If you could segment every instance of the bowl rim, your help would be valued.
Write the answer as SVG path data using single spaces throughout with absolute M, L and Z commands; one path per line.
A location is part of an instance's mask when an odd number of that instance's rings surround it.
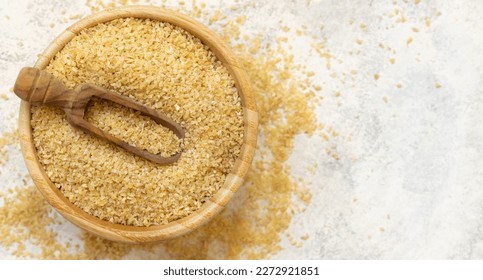
M 180 27 L 199 39 L 212 50 L 217 57 L 225 66 L 233 77 L 240 96 L 243 110 L 244 132 L 243 142 L 240 154 L 222 186 L 211 199 L 204 203 L 199 210 L 183 218 L 164 225 L 141 227 L 116 224 L 106 221 L 89 214 L 70 202 L 48 177 L 37 156 L 37 152 L 33 141 L 30 104 L 24 101 L 20 103 L 19 122 L 19 135 L 22 153 L 27 167 L 34 183 L 46 199 L 61 215 L 74 224 L 94 234 L 110 240 L 131 243 L 142 243 L 155 242 L 183 235 L 203 225 L 221 211 L 244 181 L 253 158 L 256 149 L 258 117 L 255 100 L 247 74 L 236 57 L 220 38 L 212 31 L 202 24 L 190 17 L 168 9 L 150 6 L 126 6 L 124 7 L 99 12 L 86 17 L 78 21 L 66 29 L 55 39 L 51 43 L 38 58 L 34 66 L 43 70 L 59 51 L 75 36 L 82 30 L 93 26 L 97 24 L 121 18 L 140 18 L 156 20 L 166 22 Z

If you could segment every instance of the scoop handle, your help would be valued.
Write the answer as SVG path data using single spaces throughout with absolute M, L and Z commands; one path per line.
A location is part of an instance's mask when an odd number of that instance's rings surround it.
M 29 102 L 34 105 L 51 105 L 63 108 L 68 108 L 72 106 L 72 103 L 75 99 L 74 90 L 69 89 L 58 79 L 51 74 L 34 67 L 25 67 L 20 71 L 14 86 L 14 93 L 23 100 Z
M 119 146 L 127 151 L 153 162 L 164 165 L 173 163 L 180 158 L 181 152 L 169 157 L 163 157 L 159 155 L 152 154 L 144 150 L 138 148 L 110 134 L 105 132 L 89 123 L 84 118 L 87 105 L 93 96 L 112 101 L 124 106 L 141 112 L 141 113 L 150 117 L 157 123 L 166 127 L 175 133 L 180 139 L 184 138 L 185 133 L 181 126 L 162 113 L 147 107 L 139 103 L 134 100 L 115 92 L 109 91 L 103 88 L 88 84 L 79 85 L 75 90 L 69 89 L 58 79 L 48 72 L 32 67 L 25 67 L 20 71 L 14 86 L 14 93 L 23 100 L 29 102 L 34 105 L 48 105 L 62 108 L 65 111 L 67 120 L 71 125 L 91 134 Z

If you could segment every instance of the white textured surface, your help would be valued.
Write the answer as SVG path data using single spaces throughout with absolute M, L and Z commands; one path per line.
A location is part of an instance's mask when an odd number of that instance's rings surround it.
M 320 93 L 325 98 L 317 112 L 319 120 L 339 133 L 327 142 L 316 136 L 311 138 L 301 135 L 297 139 L 294 155 L 290 159 L 294 176 L 306 176 L 311 182 L 312 202 L 304 213 L 294 219 L 290 231 L 296 236 L 307 231 L 310 237 L 300 249 L 288 246 L 274 258 L 483 258 L 483 35 L 483 2 L 478 0 L 452 1 L 394 1 L 328 1 L 314 1 L 308 6 L 305 1 L 272 1 L 247 10 L 248 23 L 243 32 L 267 31 L 266 40 L 274 40 L 271 34 L 282 23 L 295 27 L 305 23 L 308 27 L 308 34 L 327 39 L 327 47 L 333 56 L 330 71 L 325 67 L 326 60 L 307 50 L 312 38 L 294 37 L 296 59 L 317 73 L 315 78 L 323 87 Z M 66 16 L 89 13 L 83 1 L 0 0 L 0 93 L 9 93 L 19 69 L 34 62 L 37 56 L 56 35 L 74 21 L 61 22 Z M 27 174 L 18 148 L 13 147 L 9 161 L 0 172 L 0 187 L 11 186 L 6 180 L 19 180 Z M 19 102 L 14 97 L 0 101 L 0 131 L 13 131 Z M 314 174 L 307 172 L 307 167 L 316 162 L 318 166 Z M 223 5 L 218 1 L 207 1 L 208 8 Z M 326 154 L 326 148 L 338 155 L 339 161 Z M 66 9 L 66 15 L 55 14 L 55 9 Z M 390 18 L 395 9 L 399 9 L 399 15 Z M 396 22 L 402 13 L 406 22 Z M 391 51 L 379 47 L 380 42 L 389 47 Z M 9 258 L 7 254 L 0 249 L 0 257 Z M 75 231 L 75 227 L 65 227 L 65 231 Z M 429 27 L 424 23 L 427 17 L 430 21 Z M 407 37 L 414 40 L 407 46 Z M 396 59 L 394 65 L 389 62 L 390 58 Z M 381 77 L 377 80 L 373 79 L 376 73 Z M 320 31 L 320 22 L 326 27 Z M 54 29 L 48 26 L 55 21 Z M 415 26 L 420 32 L 411 31 Z

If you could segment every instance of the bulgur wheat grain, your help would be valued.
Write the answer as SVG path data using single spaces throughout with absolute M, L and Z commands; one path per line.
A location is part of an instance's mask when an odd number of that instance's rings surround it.
M 176 163 L 166 166 L 161 166 L 137 157 L 105 141 L 93 137 L 70 126 L 61 110 L 47 107 L 33 107 L 31 124 L 33 129 L 33 137 L 40 161 L 49 177 L 70 201 L 88 213 L 109 222 L 137 226 L 147 226 L 163 224 L 185 217 L 198 209 L 219 190 L 240 152 L 243 135 L 243 118 L 239 95 L 233 79 L 226 68 L 202 42 L 179 27 L 153 20 L 126 18 L 102 23 L 82 31 L 69 42 L 51 61 L 46 70 L 62 80 L 68 87 L 73 88 L 83 83 L 92 83 L 105 88 L 116 91 L 164 113 L 182 125 L 187 134 L 182 144 L 169 130 L 156 124 L 152 120 L 133 111 L 106 101 L 94 100 L 88 110 L 87 119 L 102 129 L 143 149 L 166 156 L 183 149 L 182 156 Z
M 165 258 L 164 254 L 158 254 L 166 249 L 173 258 L 212 259 L 267 258 L 281 250 L 280 236 L 294 219 L 294 215 L 304 210 L 296 207 L 293 198 L 298 196 L 303 204 L 310 202 L 310 193 L 304 183 L 293 179 L 290 174 L 290 165 L 284 159 L 291 153 L 292 142 L 298 133 L 311 132 L 317 124 L 318 134 L 323 134 L 327 142 L 333 137 L 331 133 L 323 133 L 324 125 L 315 123 L 314 108 L 317 99 L 302 85 L 306 82 L 297 77 L 300 72 L 300 65 L 291 61 L 285 47 L 281 49 L 272 44 L 259 46 L 258 50 L 249 44 L 256 41 L 258 34 L 243 35 L 243 42 L 237 42 L 234 36 L 242 29 L 246 32 L 246 26 L 239 26 L 235 21 L 238 16 L 245 15 L 247 6 L 257 2 L 248 2 L 236 6 L 228 19 L 216 22 L 209 26 L 219 32 L 231 46 L 235 48 L 252 81 L 260 113 L 263 117 L 260 123 L 261 135 L 254 161 L 254 167 L 250 172 L 246 182 L 240 189 L 224 211 L 205 226 L 188 235 L 156 245 L 134 246 L 113 242 L 82 232 L 80 236 L 81 247 L 72 247 L 68 256 L 63 252 L 59 255 L 49 255 L 35 251 L 25 251 L 29 258 L 75 258 L 104 259 L 131 258 L 130 250 L 137 252 L 132 255 L 138 258 Z M 38 192 L 34 192 L 35 196 L 25 200 L 20 192 L 31 192 L 32 187 L 19 189 L 19 193 L 12 194 L 17 198 L 17 205 L 10 204 L 0 207 L 0 220 L 7 222 L 0 224 L 0 230 L 13 228 L 18 221 L 24 221 L 32 215 L 37 219 L 53 212 L 50 207 L 41 207 L 29 214 L 11 209 L 31 208 L 31 201 L 47 204 Z M 29 236 L 15 236 L 7 229 L 0 237 L 0 241 L 13 239 L 20 244 L 27 244 L 30 240 L 39 246 L 42 252 L 49 252 L 54 248 L 65 248 L 48 236 L 43 226 L 27 223 L 21 223 Z M 206 23 L 212 16 L 212 8 L 208 8 L 203 2 L 193 1 L 192 7 L 183 11 Z M 329 67 L 332 56 L 329 49 L 320 47 L 317 52 L 326 59 Z M 278 143 L 289 145 L 287 148 L 269 144 L 283 135 L 275 133 L 279 128 L 285 138 Z M 106 8 L 98 2 L 87 4 L 94 11 Z M 4 219 L 2 215 L 11 213 L 16 219 Z M 62 234 L 72 237 L 76 236 L 68 230 Z M 263 135 L 266 129 L 273 129 L 273 133 Z M 285 121 L 285 115 L 281 111 L 288 112 L 289 121 Z M 279 80 L 281 71 L 287 80 Z M 277 154 L 282 161 L 277 160 L 270 154 Z M 248 49 L 256 49 L 256 54 L 252 55 Z M 299 239 L 304 240 L 310 237 L 305 234 Z M 320 86 L 316 85 L 315 91 L 321 90 Z M 119 5 L 119 1 L 110 1 Z M 320 45 L 316 40 L 313 45 Z M 58 219 L 67 222 L 57 215 Z M 213 251 L 213 247 L 220 248 Z

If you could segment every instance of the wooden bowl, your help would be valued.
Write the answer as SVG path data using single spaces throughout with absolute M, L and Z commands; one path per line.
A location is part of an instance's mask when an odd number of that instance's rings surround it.
M 30 103 L 22 101 L 20 108 L 19 121 L 19 130 L 22 152 L 29 172 L 35 184 L 50 204 L 65 218 L 76 225 L 92 233 L 110 240 L 131 243 L 141 243 L 154 242 L 182 235 L 204 224 L 222 210 L 243 182 L 252 160 L 255 151 L 257 135 L 258 116 L 255 102 L 247 75 L 238 61 L 222 40 L 205 26 L 189 17 L 170 10 L 144 6 L 130 6 L 102 12 L 86 17 L 69 27 L 54 40 L 40 56 L 35 65 L 36 68 L 44 69 L 61 49 L 75 36 L 82 30 L 98 24 L 116 19 L 129 17 L 151 19 L 169 23 L 180 27 L 198 38 L 209 47 L 230 72 L 235 80 L 242 102 L 244 126 L 244 138 L 240 155 L 220 190 L 197 211 L 186 217 L 169 223 L 165 225 L 145 227 L 128 226 L 107 222 L 85 212 L 70 202 L 52 182 L 46 174 L 38 159 L 32 136 Z

